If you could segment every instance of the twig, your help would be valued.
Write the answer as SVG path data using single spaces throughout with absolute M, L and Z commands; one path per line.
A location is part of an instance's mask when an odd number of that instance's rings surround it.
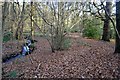
M 35 71 L 36 73 L 39 68 L 41 64 L 39 62 L 39 64 L 36 69 Z

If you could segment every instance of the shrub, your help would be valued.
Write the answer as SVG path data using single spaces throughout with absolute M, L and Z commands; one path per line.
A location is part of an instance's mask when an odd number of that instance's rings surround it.
M 94 21 L 90 20 L 88 20 L 85 25 L 85 27 L 83 31 L 83 36 L 86 37 L 95 39 L 99 39 L 101 36 L 100 31 L 101 33 L 101 30 L 99 26 L 94 23 Z
M 71 48 L 71 42 L 70 38 L 64 38 L 62 45 L 62 49 L 64 50 L 69 48 L 70 46 Z
M 12 33 L 10 32 L 7 33 L 7 34 L 3 36 L 3 42 L 6 42 L 10 40 L 11 38 Z
M 83 36 L 90 38 L 99 39 L 100 38 L 100 34 L 98 29 L 95 27 L 89 27 L 85 28 L 83 32 Z

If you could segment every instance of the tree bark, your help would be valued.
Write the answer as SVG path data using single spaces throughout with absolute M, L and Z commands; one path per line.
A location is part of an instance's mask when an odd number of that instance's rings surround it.
M 115 53 L 120 53 L 120 37 L 119 39 L 120 33 L 120 1 L 118 2 L 116 2 L 116 28 L 118 32 L 118 34 L 116 31 L 116 40 L 115 49 Z
M 9 10 L 8 11 L 9 7 L 9 3 L 8 2 L 4 2 L 4 4 L 2 8 L 3 9 L 2 12 L 2 18 L 3 16 L 2 21 L 2 26 L 3 36 L 4 34 L 5 33 L 9 30 L 7 30 L 8 28 L 6 19 L 8 18 Z
M 34 31 L 33 26 L 33 2 L 31 0 L 31 13 L 30 17 L 31 23 L 31 35 L 30 35 L 33 40 Z
M 22 20 L 24 20 L 25 8 L 25 2 L 23 2 L 22 10 L 20 18 L 20 22 L 19 20 L 18 25 L 15 35 L 16 40 L 17 39 L 21 39 L 22 37 L 23 28 L 22 30 L 24 21 Z M 21 25 L 22 23 L 22 27 Z
M 2 28 L 2 17 L 3 19 L 2 14 L 3 16 L 2 11 L 2 7 L 3 3 L 0 3 L 0 15 L 1 13 L 0 18 L 0 53 L 1 55 L 0 56 L 1 60 L 0 60 L 2 63 L 2 53 L 3 55 L 2 48 L 2 43 L 3 39 L 2 41 L 3 37 L 2 31 L 3 33 Z M 0 69 L 1 70 L 0 73 L 1 75 L 3 73 L 2 70 L 3 69 Z M 0 65 L 0 67 L 2 67 L 2 65 Z M 0 79 L 2 79 L 1 76 Z
M 111 15 L 111 6 L 112 6 L 112 3 L 111 2 L 106 2 L 105 20 L 104 20 L 104 26 L 103 26 L 103 35 L 102 35 L 102 40 L 104 40 L 104 41 L 110 41 L 110 19 L 109 19 L 109 16 Z M 107 15 L 107 13 L 109 14 Z M 109 15 L 109 16 L 108 16 Z

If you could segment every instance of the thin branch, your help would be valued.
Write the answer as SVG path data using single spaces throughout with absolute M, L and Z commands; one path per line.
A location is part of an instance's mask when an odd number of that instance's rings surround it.
M 45 19 L 44 13 L 41 11 L 41 9 L 36 6 L 35 8 L 36 8 L 37 11 L 40 17 L 44 20 L 45 23 L 51 26 L 54 26 L 54 25 L 52 25 L 53 24 L 47 21 L 47 19 Z M 40 14 L 40 13 L 42 13 Z M 42 14 L 42 15 L 41 15 Z
M 100 12 L 101 8 L 100 10 L 94 2 L 93 1 L 93 5 L 97 8 L 98 11 L 97 11 L 101 18 L 104 19 L 104 18 Z

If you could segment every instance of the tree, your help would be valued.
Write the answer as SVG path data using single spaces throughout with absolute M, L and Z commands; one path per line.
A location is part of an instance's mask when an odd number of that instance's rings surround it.
M 11 38 L 12 36 L 12 23 L 13 25 L 12 21 L 13 23 L 11 16 L 11 6 L 12 8 L 11 4 L 13 3 L 4 2 L 2 8 L 2 18 L 3 16 L 2 21 L 2 25 L 3 37 L 3 41 L 5 41 L 5 42 L 13 38 Z
M 45 32 L 43 33 L 44 32 L 40 29 L 39 25 L 40 26 L 42 25 L 35 24 L 37 23 L 33 20 L 34 23 L 37 27 L 43 34 L 48 41 L 51 47 L 53 53 L 56 50 L 60 50 L 64 49 L 64 45 L 66 44 L 64 44 L 67 39 L 66 35 L 68 32 L 69 31 L 80 22 L 79 16 L 76 15 L 79 14 L 80 14 L 81 9 L 76 8 L 75 4 L 77 3 L 58 2 L 49 2 L 47 3 L 36 3 L 35 7 L 38 13 L 39 17 L 41 17 L 43 22 L 44 22 L 44 26 Z M 65 31 L 67 27 L 68 31 Z M 79 20 L 76 19 L 78 18 Z M 69 24 L 68 22 L 69 19 Z M 74 18 L 74 22 L 73 20 Z M 72 14 L 69 14 L 70 13 Z
M 104 22 L 103 27 L 103 29 L 102 40 L 106 41 L 110 41 L 110 34 L 111 26 L 110 28 L 110 23 L 111 21 L 113 26 L 115 29 L 115 23 L 113 19 L 112 19 L 114 16 L 115 15 L 111 12 L 113 7 L 115 6 L 111 4 L 113 3 L 111 2 L 106 2 L 106 6 L 105 6 L 103 1 L 102 1 L 98 4 L 94 2 L 93 1 L 93 5 L 90 1 L 89 6 L 89 11 L 85 11 L 88 12 L 90 12 L 92 16 L 93 15 L 97 18 L 98 18 L 102 19 L 100 20 Z
M 3 32 L 2 29 L 2 15 L 0 15 L 0 53 L 2 53 L 2 38 L 3 38 L 2 35 L 3 37 L 2 32 Z M 2 14 L 2 7 L 3 3 L 0 3 L 0 14 Z M 1 54 L 0 58 L 2 59 L 2 54 Z M 1 72 L 0 71 L 0 73 L 1 73 Z
M 5 23 L 6 17 L 8 13 L 7 7 L 8 9 L 8 4 L 9 3 L 5 2 L 2 8 L 3 9 L 2 12 L 2 31 L 4 31 Z M 3 32 L 3 34 L 4 34 L 4 33 Z
M 31 4 L 30 8 L 31 6 L 31 10 L 30 13 L 32 14 L 30 14 L 31 26 L 31 34 L 30 35 L 32 39 L 34 34 L 33 23 L 33 2 L 31 0 L 30 6 Z
M 105 18 L 104 22 L 103 31 L 102 40 L 106 41 L 110 41 L 110 21 L 109 17 L 111 14 L 111 12 L 112 2 L 106 2 L 106 7 L 105 14 Z M 107 15 L 107 13 L 108 13 L 108 14 Z
M 22 36 L 24 24 L 24 20 L 25 8 L 25 2 L 23 2 L 22 11 L 20 17 L 20 21 L 18 23 L 18 27 L 17 27 L 15 35 L 16 39 L 22 39 Z
M 120 1 L 118 2 L 116 2 L 116 40 L 115 49 L 115 53 L 120 53 Z

